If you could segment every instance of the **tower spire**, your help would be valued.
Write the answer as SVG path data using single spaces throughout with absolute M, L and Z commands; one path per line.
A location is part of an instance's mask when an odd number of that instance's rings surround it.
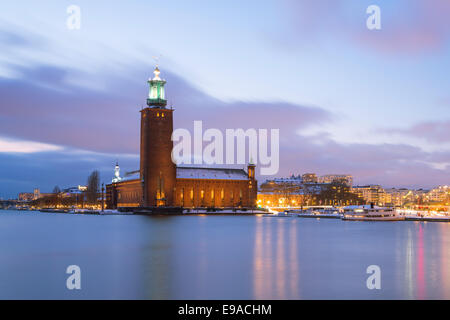
M 123 179 L 120 176 L 120 168 L 117 160 L 116 163 L 114 170 L 114 178 L 112 180 L 113 183 L 116 183 L 121 181 Z
M 158 65 L 156 65 L 155 69 L 153 73 L 154 73 L 154 78 L 151 80 L 159 80 L 160 82 L 161 78 L 158 76 L 160 75 L 160 71 L 158 67 Z

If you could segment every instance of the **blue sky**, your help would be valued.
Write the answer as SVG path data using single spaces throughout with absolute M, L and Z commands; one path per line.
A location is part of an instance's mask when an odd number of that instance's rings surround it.
M 36 187 L 49 192 L 55 184 L 63 187 L 84 183 L 91 169 L 100 169 L 104 182 L 110 182 L 113 161 L 118 158 L 125 170 L 138 168 L 139 107 L 145 103 L 147 78 L 151 75 L 154 55 L 162 55 L 160 63 L 162 74 L 167 80 L 168 99 L 176 107 L 175 126 L 191 128 L 193 121 L 202 119 L 211 127 L 234 128 L 236 122 L 247 128 L 281 128 L 281 175 L 307 172 L 353 174 L 357 183 L 377 183 L 387 186 L 429 187 L 450 182 L 450 86 L 448 72 L 450 68 L 450 3 L 444 0 L 353 1 L 347 0 L 283 1 L 77 1 L 18 1 L 2 3 L 0 13 L 0 164 L 4 171 L 0 178 L 0 196 L 7 198 Z M 366 28 L 366 7 L 376 3 L 381 9 L 382 30 L 370 31 Z M 81 8 L 81 30 L 69 30 L 66 25 L 67 7 L 73 3 Z

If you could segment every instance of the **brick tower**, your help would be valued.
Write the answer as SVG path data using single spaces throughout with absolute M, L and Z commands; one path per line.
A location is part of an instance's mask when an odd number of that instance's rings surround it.
M 176 180 L 176 167 L 171 158 L 171 154 L 173 147 L 173 143 L 171 139 L 173 128 L 173 110 L 166 108 L 167 102 L 165 95 L 164 86 L 166 82 L 159 77 L 160 72 L 157 65 L 154 71 L 154 78 L 149 80 L 150 89 L 146 107 L 141 111 L 141 129 L 140 152 L 140 176 L 143 193 L 142 206 L 146 207 L 163 206 L 174 206 L 174 191 Z

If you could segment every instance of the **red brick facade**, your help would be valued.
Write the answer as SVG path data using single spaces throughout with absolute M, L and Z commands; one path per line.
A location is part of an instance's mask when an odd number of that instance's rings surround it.
M 175 187 L 176 173 L 176 168 L 171 158 L 171 154 L 173 147 L 173 143 L 171 139 L 173 128 L 173 110 L 164 108 L 147 108 L 141 110 L 141 132 L 140 155 L 140 177 L 143 182 L 143 194 L 142 203 L 144 207 L 161 206 L 169 206 L 173 205 L 173 192 Z
M 198 174 L 199 169 L 203 174 L 201 178 L 177 177 L 177 169 L 171 158 L 173 143 L 171 139 L 173 128 L 173 110 L 165 108 L 166 100 L 148 99 L 149 107 L 144 108 L 141 112 L 140 161 L 139 179 L 128 180 L 110 184 L 106 186 L 106 206 L 111 209 L 119 207 L 154 207 L 158 206 L 195 207 L 256 207 L 257 183 L 255 179 L 255 165 L 249 164 L 247 173 L 242 169 L 215 169 L 215 174 L 211 176 L 208 168 L 192 168 Z M 154 82 L 163 86 L 165 82 L 159 78 Z M 189 168 L 182 171 L 189 174 Z M 154 74 L 159 75 L 159 70 Z M 153 80 L 148 82 L 153 84 Z M 222 178 L 214 178 L 218 176 Z
M 176 186 L 173 191 L 174 193 L 174 202 L 169 205 L 173 206 L 190 208 L 205 207 L 214 207 L 218 208 L 229 207 L 254 207 L 256 204 L 256 194 L 257 184 L 256 180 L 225 180 L 203 179 L 176 179 Z M 113 184 L 107 186 L 107 208 L 128 207 L 135 207 L 142 206 L 142 184 L 140 180 L 136 179 Z

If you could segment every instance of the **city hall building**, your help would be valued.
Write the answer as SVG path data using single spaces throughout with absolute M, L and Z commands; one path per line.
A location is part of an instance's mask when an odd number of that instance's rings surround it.
M 148 81 L 150 88 L 146 107 L 141 110 L 140 153 L 140 168 L 121 179 L 118 164 L 115 169 L 115 177 L 110 184 L 106 186 L 106 206 L 110 209 L 129 207 L 187 207 L 191 208 L 206 207 L 255 207 L 257 195 L 257 182 L 255 178 L 255 164 L 249 163 L 246 170 L 240 169 L 178 166 L 173 163 L 171 155 L 173 147 L 173 142 L 171 138 L 173 129 L 173 109 L 167 107 L 164 85 L 167 83 L 159 77 L 160 72 L 157 66 L 154 71 L 154 78 Z

